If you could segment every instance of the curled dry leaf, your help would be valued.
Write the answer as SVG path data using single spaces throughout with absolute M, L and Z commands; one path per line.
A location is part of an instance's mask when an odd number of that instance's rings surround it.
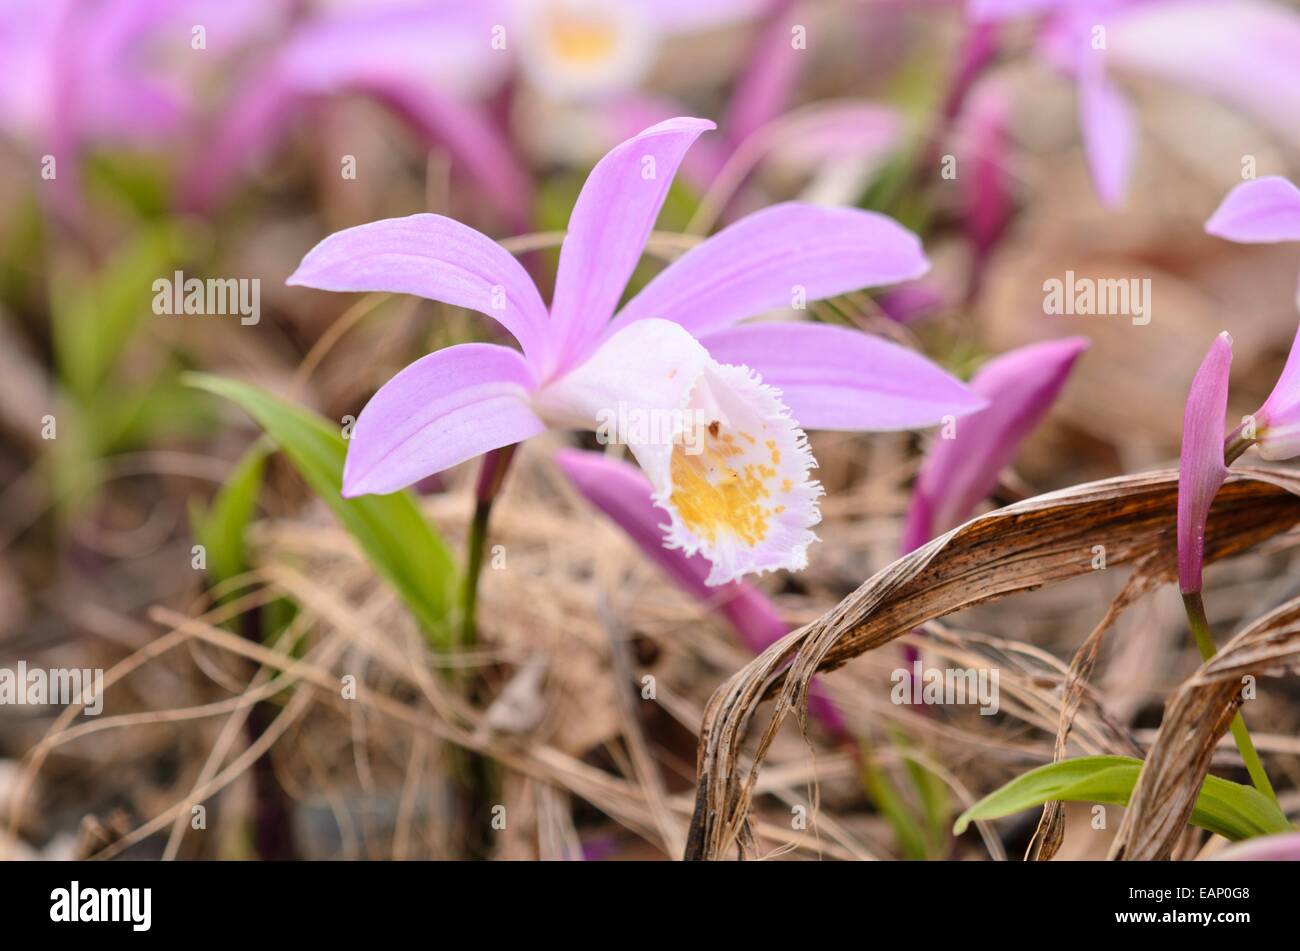
M 1212 754 L 1243 702 L 1241 691 L 1244 677 L 1278 676 L 1300 670 L 1300 598 L 1289 601 L 1245 628 L 1180 687 L 1178 693 L 1167 703 L 1163 720 L 1136 784 L 1128 808 L 1112 846 L 1110 858 L 1124 860 L 1169 860 L 1209 768 Z
M 795 708 L 805 722 L 807 684 L 816 671 L 829 671 L 930 621 L 977 604 L 1089 573 L 1101 545 L 1107 567 L 1137 563 L 1158 582 L 1174 578 L 1177 472 L 1170 470 L 1121 477 L 1073 487 L 1028 499 L 976 518 L 925 545 L 877 573 L 825 615 L 781 639 L 715 691 L 705 711 L 698 754 L 697 797 L 685 856 L 692 859 L 722 859 L 734 846 L 743 857 L 753 846 L 747 816 L 759 768 L 784 718 Z M 1284 469 L 1242 468 L 1233 472 L 1217 497 L 1208 524 L 1205 561 L 1236 555 L 1300 522 L 1300 477 Z M 760 737 L 752 765 L 745 771 L 740 762 L 745 727 L 761 701 L 774 693 L 776 706 Z

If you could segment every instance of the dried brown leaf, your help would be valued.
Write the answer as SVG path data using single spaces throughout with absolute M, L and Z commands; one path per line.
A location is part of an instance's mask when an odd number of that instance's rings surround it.
M 820 618 L 781 639 L 715 691 L 705 711 L 697 760 L 697 795 L 686 855 L 695 859 L 718 859 L 736 846 L 744 856 L 752 842 L 748 816 L 754 784 L 765 755 L 788 712 L 797 708 L 806 723 L 806 687 L 816 671 L 830 671 L 926 622 L 980 603 L 1092 572 L 1094 546 L 1103 545 L 1109 567 L 1143 561 L 1155 580 L 1170 580 L 1174 574 L 1177 472 L 1159 471 L 1086 484 L 1028 499 L 972 520 L 887 566 Z M 1207 526 L 1206 562 L 1234 555 L 1290 528 L 1300 520 L 1300 478 L 1284 469 L 1235 469 L 1217 497 Z M 747 722 L 764 698 L 776 693 L 775 709 L 760 738 L 752 765 L 743 773 L 739 762 Z
M 1190 816 L 1216 746 L 1228 729 L 1242 702 L 1242 684 L 1245 677 L 1279 676 L 1288 672 L 1300 672 L 1300 598 L 1293 599 L 1249 625 L 1186 681 L 1166 706 L 1165 715 L 1145 762 L 1109 856 L 1123 860 L 1169 860 Z

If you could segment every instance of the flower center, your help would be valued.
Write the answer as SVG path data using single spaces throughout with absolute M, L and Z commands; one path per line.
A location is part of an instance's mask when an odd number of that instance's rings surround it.
M 618 40 L 616 26 L 611 17 L 585 16 L 561 6 L 553 10 L 547 25 L 551 48 L 559 60 L 586 66 L 595 64 L 608 60 L 616 51 Z
M 784 511 L 785 506 L 769 503 L 774 494 L 781 455 L 773 439 L 764 441 L 770 465 L 756 459 L 756 452 L 746 451 L 758 446 L 758 440 L 748 432 L 738 431 L 738 436 L 724 429 L 720 420 L 714 420 L 696 432 L 703 448 L 693 453 L 685 442 L 674 447 L 670 469 L 673 489 L 669 498 L 686 528 L 710 544 L 717 544 L 720 534 L 727 533 L 747 545 L 756 545 L 767 537 L 770 519 Z M 784 489 L 789 491 L 790 479 L 783 479 Z
M 527 40 L 522 47 L 523 65 L 533 83 L 546 94 L 561 99 L 597 97 L 632 88 L 639 82 L 650 67 L 655 45 L 654 26 L 641 4 L 610 3 L 605 0 L 535 0 L 530 6 L 524 29 Z
M 822 488 L 808 477 L 815 464 L 803 434 L 781 401 L 778 392 L 766 386 L 748 368 L 710 362 L 695 382 L 686 409 L 687 424 L 673 443 L 658 504 L 671 515 L 667 545 L 702 555 L 714 563 L 707 583 L 719 585 L 748 573 L 784 568 L 801 569 L 806 563 L 806 547 L 816 539 L 810 528 L 819 520 L 816 501 Z

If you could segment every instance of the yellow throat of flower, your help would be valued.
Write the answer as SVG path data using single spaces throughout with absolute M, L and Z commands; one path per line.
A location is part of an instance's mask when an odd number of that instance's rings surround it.
M 556 56 L 562 61 L 583 65 L 591 65 L 607 61 L 616 51 L 617 39 L 614 24 L 606 17 L 578 15 L 559 8 L 551 14 L 547 26 L 551 48 Z
M 753 436 L 742 431 L 735 435 L 724 431 L 720 422 L 714 420 L 705 429 L 697 452 L 688 452 L 685 444 L 675 445 L 671 459 L 672 490 L 670 500 L 688 530 L 713 545 L 724 532 L 751 546 L 761 543 L 768 533 L 770 518 L 784 511 L 783 505 L 770 505 L 781 456 L 774 440 L 764 440 L 771 465 L 752 460 L 758 443 Z M 749 452 L 737 441 L 737 435 L 749 445 Z M 789 491 L 789 479 L 779 489 Z

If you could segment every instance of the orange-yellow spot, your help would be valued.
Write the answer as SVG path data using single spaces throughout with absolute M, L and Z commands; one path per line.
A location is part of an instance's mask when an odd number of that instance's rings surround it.
M 720 439 L 711 425 L 701 452 L 689 455 L 681 445 L 674 447 L 670 465 L 673 488 L 670 499 L 686 528 L 712 545 L 723 534 L 734 536 L 750 547 L 766 538 L 773 510 L 761 504 L 771 493 L 753 464 L 746 465 L 738 472 L 727 460 L 743 452 L 725 436 Z M 742 432 L 742 436 L 753 442 L 752 438 Z M 767 470 L 767 466 L 758 466 L 758 470 Z
M 549 31 L 552 48 L 560 59 L 585 65 L 602 62 L 610 58 L 616 46 L 615 33 L 608 22 L 572 15 L 562 10 L 556 10 L 550 20 Z

